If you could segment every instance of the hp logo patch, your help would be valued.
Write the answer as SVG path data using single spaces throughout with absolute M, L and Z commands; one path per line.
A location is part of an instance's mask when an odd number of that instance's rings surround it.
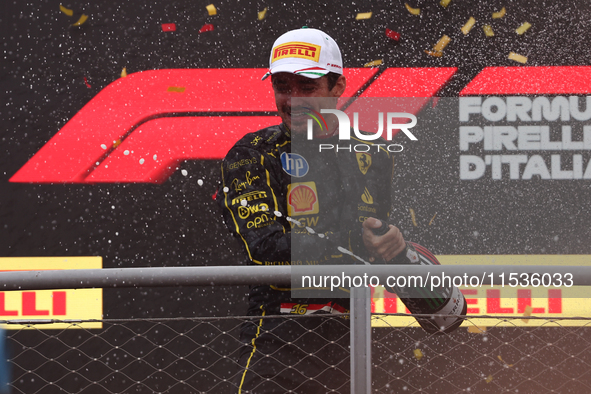
M 309 166 L 305 158 L 299 154 L 293 153 L 283 153 L 280 155 L 283 170 L 288 174 L 294 177 L 302 177 L 306 175 L 309 170 Z

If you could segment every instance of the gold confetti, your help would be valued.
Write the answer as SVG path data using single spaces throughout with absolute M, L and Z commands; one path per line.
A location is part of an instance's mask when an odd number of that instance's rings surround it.
M 438 52 L 442 52 L 447 45 L 448 45 L 451 40 L 449 36 L 445 35 L 437 42 L 438 43 L 434 46 L 433 50 Z
M 368 12 L 364 13 L 359 13 L 357 14 L 355 19 L 358 20 L 370 19 L 372 16 L 372 12 Z
M 167 92 L 172 92 L 183 93 L 185 91 L 185 87 L 181 87 L 169 86 L 167 90 Z
M 527 57 L 523 56 L 513 52 L 510 52 L 509 56 L 508 54 L 508 59 L 516 61 L 523 64 L 527 63 Z
M 492 13 L 492 17 L 493 19 L 497 19 L 501 18 L 505 15 L 506 11 L 505 7 L 503 7 L 500 11 Z
M 531 26 L 531 24 L 527 22 L 524 22 L 520 27 L 516 29 L 516 33 L 519 35 L 521 35 L 525 33 Z
M 485 381 L 487 384 L 491 382 L 493 380 L 493 376 L 492 375 L 488 375 L 488 376 L 485 380 Z
M 125 66 L 122 70 L 121 75 L 120 74 L 121 78 L 123 78 L 127 77 L 128 73 L 127 75 L 126 67 Z
M 88 16 L 84 14 L 82 14 L 78 21 L 75 23 L 71 25 L 73 26 L 81 26 L 88 18 Z
M 113 148 L 115 148 L 119 146 L 122 142 L 119 138 L 118 140 L 114 141 L 112 147 Z
M 508 367 L 513 367 L 513 364 L 509 364 L 503 360 L 501 356 L 499 355 L 498 354 L 498 359 L 502 362 Z
M 448 45 L 451 40 L 450 36 L 444 35 L 434 46 L 432 51 L 429 51 L 425 50 L 426 53 L 432 56 L 437 57 L 441 57 L 443 54 L 443 49 Z
M 71 9 L 69 9 L 60 4 L 60 11 L 69 16 L 73 16 L 73 10 Z
M 423 355 L 422 351 L 419 349 L 415 349 L 413 352 L 416 359 L 419 361 L 422 359 Z
M 217 14 L 217 10 L 213 3 L 209 5 L 207 5 L 206 8 L 208 12 L 209 15 L 212 16 Z
M 439 4 L 445 8 L 450 4 L 451 0 L 441 0 Z
M 259 12 L 258 13 L 258 20 L 263 20 L 266 16 L 266 15 L 268 8 L 266 7 L 265 9 Z
M 443 53 L 441 52 L 437 52 L 433 51 L 425 50 L 425 53 L 429 54 L 430 56 L 437 57 L 442 57 Z
M 474 17 L 470 17 L 468 21 L 466 23 L 461 29 L 462 33 L 466 36 L 473 27 L 476 21 Z
M 481 334 L 487 331 L 487 329 L 486 327 L 482 327 L 471 325 L 472 326 L 468 326 L 468 332 L 471 333 L 477 334 Z
M 531 316 L 533 309 L 532 307 L 528 305 L 525 309 L 524 312 L 524 317 L 528 317 Z M 528 323 L 530 319 L 522 319 L 523 322 L 527 324 Z
M 367 63 L 362 67 L 372 67 L 381 65 L 383 62 L 383 60 L 381 59 L 377 59 L 379 60 L 375 60 Z
M 431 225 L 433 222 L 437 214 L 436 212 L 435 214 L 430 221 L 428 225 L 428 226 L 432 226 Z
M 414 210 L 411 208 L 409 208 L 409 209 L 411 216 L 412 221 L 414 226 L 417 227 L 417 224 Z
M 491 26 L 489 25 L 484 25 L 483 28 L 484 32 L 487 37 L 493 37 L 494 35 L 494 33 Z
M 419 15 L 420 13 L 420 8 L 413 8 L 407 3 L 405 3 L 405 5 L 407 9 L 411 14 L 415 15 Z

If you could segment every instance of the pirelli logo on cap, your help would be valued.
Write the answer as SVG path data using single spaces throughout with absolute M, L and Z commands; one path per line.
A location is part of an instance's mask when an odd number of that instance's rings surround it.
M 321 46 L 312 44 L 300 42 L 291 42 L 282 44 L 273 48 L 272 63 L 283 58 L 302 58 L 312 60 L 318 63 L 320 54 Z

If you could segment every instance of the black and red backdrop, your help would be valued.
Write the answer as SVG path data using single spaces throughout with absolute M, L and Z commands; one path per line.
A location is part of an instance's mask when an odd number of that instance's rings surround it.
M 523 1 L 507 5 L 499 1 L 466 3 L 452 2 L 445 10 L 436 2 L 419 1 L 421 16 L 410 15 L 401 2 L 339 4 L 300 2 L 293 9 L 281 3 L 215 2 L 219 14 L 210 17 L 205 7 L 207 2 L 157 2 L 135 5 L 130 2 L 62 3 L 75 12 L 72 17 L 60 12 L 58 1 L 42 1 L 33 3 L 7 2 L 2 17 L 2 138 L 0 212 L 0 252 L 2 256 L 103 256 L 104 267 L 215 265 L 232 265 L 242 261 L 237 241 L 229 237 L 211 196 L 217 189 L 219 160 L 182 160 L 174 172 L 160 184 L 137 182 L 72 183 L 67 181 L 50 183 L 9 181 L 88 102 L 119 77 L 124 66 L 129 74 L 145 70 L 183 69 L 267 68 L 270 45 L 281 32 L 305 25 L 325 30 L 339 41 L 347 68 L 357 68 L 380 58 L 384 62 L 367 81 L 395 68 L 458 68 L 436 93 L 443 97 L 457 97 L 486 67 L 583 66 L 591 63 L 589 4 L 574 1 L 557 4 Z M 458 181 L 458 130 L 439 130 L 432 138 L 426 134 L 420 147 L 399 158 L 393 222 L 403 228 L 408 238 L 418 240 L 439 254 L 589 254 L 588 180 L 492 180 L 490 175 L 474 181 Z M 166 291 L 155 289 L 143 297 L 132 297 L 133 290 L 106 290 L 104 317 L 166 316 L 238 313 L 244 309 L 244 290 L 182 289 Z M 253 115 L 274 116 L 267 102 L 250 111 L 251 101 L 214 96 L 204 89 L 201 100 L 221 104 L 232 100 L 228 110 L 214 109 L 217 115 L 238 116 Z M 445 33 L 453 39 L 440 58 L 424 53 Z M 242 75 L 225 75 L 227 79 L 217 81 L 230 96 Z M 472 16 L 479 22 L 467 36 L 458 29 Z M 506 58 L 511 51 L 528 57 L 526 66 Z M 513 30 L 527 20 L 533 27 L 521 37 Z M 492 24 L 496 36 L 486 39 L 480 24 Z M 401 33 L 398 43 L 384 35 L 386 27 Z M 506 5 L 506 17 L 494 20 L 489 15 Z M 414 227 L 409 212 L 410 207 L 425 224 Z M 373 11 L 371 20 L 355 20 L 356 13 Z M 83 12 L 90 17 L 79 27 L 71 26 Z M 176 23 L 176 32 L 163 32 L 162 23 Z M 585 87 L 586 68 L 573 85 Z M 111 112 L 125 113 L 120 103 L 112 102 Z M 131 89 L 120 100 L 126 103 L 135 100 Z M 259 21 L 256 14 L 268 6 L 266 19 Z M 215 30 L 199 33 L 203 25 L 212 24 Z M 565 78 L 563 74 L 552 77 L 556 86 Z M 566 89 L 555 93 L 586 95 Z M 401 85 L 401 96 L 414 87 Z M 243 131 L 251 131 L 249 122 L 242 122 Z M 69 149 L 75 155 L 79 147 L 74 142 Z M 204 116 L 206 104 L 198 112 L 190 115 Z M 195 302 L 203 297 L 220 302 Z M 44 167 L 37 167 L 41 181 Z M 431 226 L 425 225 L 437 213 Z M 538 94 L 552 93 L 541 88 Z M 119 175 L 126 180 L 124 167 Z M 93 138 L 83 134 L 74 137 Z
M 358 68 L 379 58 L 383 61 L 360 87 L 358 94 L 394 68 L 453 68 L 453 73 L 436 91 L 437 96 L 456 97 L 487 67 L 515 67 L 563 67 L 558 74 L 526 68 L 522 75 L 532 75 L 524 91 L 511 91 L 510 87 L 519 86 L 520 79 L 501 77 L 505 87 L 481 92 L 505 95 L 587 96 L 590 77 L 586 68 L 568 68 L 591 65 L 591 6 L 586 2 L 571 0 L 559 2 L 519 1 L 453 2 L 445 9 L 436 1 L 415 1 L 412 5 L 421 8 L 421 16 L 411 15 L 400 1 L 342 3 L 303 1 L 293 4 L 257 1 L 216 1 L 217 15 L 209 16 L 206 7 L 211 1 L 133 2 L 129 1 L 63 2 L 64 6 L 74 11 L 73 17 L 61 13 L 59 0 L 30 2 L 4 1 L 1 19 L 3 60 L 0 66 L 1 93 L 0 222 L 0 256 L 102 256 L 104 267 L 235 265 L 243 261 L 238 241 L 229 236 L 212 197 L 218 185 L 220 159 L 181 160 L 161 183 L 127 182 L 124 167 L 118 173 L 122 179 L 106 182 L 36 181 L 34 174 L 26 181 L 10 181 L 81 109 L 110 84 L 120 78 L 123 67 L 131 76 L 139 71 L 173 69 L 260 69 L 263 74 L 273 40 L 285 31 L 306 25 L 324 30 L 339 42 L 346 68 Z M 442 130 L 432 123 L 411 153 L 399 156 L 396 178 L 396 198 L 391 222 L 402 228 L 406 237 L 428 246 L 435 254 L 591 254 L 589 226 L 588 180 L 513 180 L 507 175 L 496 181 L 490 174 L 472 181 L 459 181 L 459 130 Z M 245 287 L 222 288 L 108 289 L 104 291 L 104 318 L 243 315 L 246 307 Z M 216 117 L 274 116 L 272 109 L 261 103 L 256 109 L 246 93 L 224 110 L 225 98 L 208 89 L 199 92 L 202 107 L 194 112 L 184 109 L 184 115 L 206 117 L 208 100 Z M 230 96 L 241 84 L 239 71 L 215 82 Z M 452 38 L 442 57 L 432 57 L 425 53 L 445 34 Z M 478 22 L 467 36 L 459 30 L 472 15 Z M 528 57 L 525 66 L 507 58 L 511 51 Z M 164 126 L 162 138 L 178 148 L 177 134 L 168 135 Z M 517 35 L 514 30 L 527 20 L 532 26 L 524 35 Z M 491 14 L 504 6 L 508 10 L 504 18 L 491 20 Z M 487 39 L 481 25 L 490 23 L 496 35 Z M 401 34 L 397 42 L 384 34 L 387 27 Z M 357 12 L 374 12 L 369 20 L 355 20 Z M 83 13 L 90 17 L 82 26 L 71 26 Z M 112 102 L 112 112 L 120 114 L 126 112 L 119 102 Z M 133 101 L 133 91 L 127 91 L 119 98 L 125 103 Z M 396 93 L 403 96 L 414 87 L 402 84 Z M 241 132 L 253 131 L 251 122 L 241 122 Z M 176 31 L 162 31 L 163 23 L 175 23 Z M 424 83 L 432 77 L 427 71 L 416 79 Z M 265 20 L 258 20 L 257 13 L 267 7 Z M 213 24 L 213 30 L 199 33 L 204 24 Z M 418 226 L 414 226 L 408 209 L 413 208 Z M 72 143 L 70 152 L 79 154 L 79 145 Z M 537 76 L 553 75 L 536 85 Z M 584 166 L 590 158 L 582 151 Z M 205 147 L 192 155 L 206 154 Z M 93 138 L 82 133 L 75 138 Z

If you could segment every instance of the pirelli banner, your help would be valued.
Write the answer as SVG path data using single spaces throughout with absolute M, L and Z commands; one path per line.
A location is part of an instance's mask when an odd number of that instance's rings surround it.
M 102 289 L 64 289 L 60 290 L 10 291 L 0 292 L 0 320 L 46 320 L 46 324 L 35 326 L 39 328 L 61 329 L 68 328 L 102 328 Z M 102 258 L 98 256 L 90 257 L 0 257 L 0 270 L 5 271 L 63 270 L 82 269 L 102 269 Z M 3 329 L 30 329 L 34 326 L 15 324 L 2 324 Z M 96 322 L 62 323 L 50 323 L 51 320 L 100 320 Z
M 457 67 L 371 68 L 346 68 L 347 86 L 341 108 L 355 130 L 355 111 L 360 129 L 375 134 L 379 129 L 388 140 L 386 151 L 394 157 L 391 222 L 401 228 L 406 239 L 427 247 L 446 264 L 463 264 L 474 256 L 481 264 L 497 264 L 501 255 L 504 264 L 535 264 L 541 260 L 564 265 L 589 265 L 591 212 L 588 207 L 591 172 L 591 66 L 558 67 L 485 67 L 453 97 L 436 97 L 458 72 Z M 270 81 L 259 81 L 266 68 L 237 69 L 199 68 L 195 69 L 162 69 L 131 73 L 108 84 L 87 99 L 86 104 L 56 127 L 37 131 L 35 143 L 21 146 L 12 156 L 1 207 L 12 231 L 1 242 L 6 256 L 61 256 L 68 254 L 103 257 L 105 267 L 167 265 L 240 264 L 240 244 L 231 242 L 211 197 L 219 189 L 219 162 L 240 137 L 264 127 L 279 124 Z M 560 292 L 508 287 L 492 292 L 467 290 L 471 314 L 521 315 L 529 305 L 534 316 L 590 316 L 581 306 L 589 302 L 564 298 Z M 41 316 L 79 318 L 101 315 L 100 293 L 62 292 L 5 293 L 4 318 Z M 317 206 L 303 206 L 314 199 L 315 185 L 294 185 L 291 212 L 306 227 L 318 227 Z M 370 166 L 373 152 L 360 150 L 350 141 L 338 141 L 329 149 L 359 153 L 357 169 L 362 174 Z M 119 311 L 104 309 L 105 317 L 127 317 L 134 308 L 157 305 L 142 296 Z M 256 227 L 275 219 L 271 213 L 252 209 L 243 210 Z M 403 311 L 387 297 L 376 297 L 375 311 Z M 366 99 L 379 101 L 379 113 L 367 116 L 358 102 Z M 291 156 L 283 168 L 298 175 L 306 166 Z M 360 223 L 371 214 L 372 195 L 358 196 L 370 208 L 356 213 Z M 85 303 L 89 296 L 98 304 L 78 314 L 73 302 Z M 196 304 L 188 301 L 184 308 L 160 308 L 179 315 Z M 242 314 L 246 306 L 232 300 L 232 313 Z M 42 262 L 43 269 L 64 269 L 67 265 Z M 42 269 L 36 266 L 22 268 L 10 261 L 2 269 Z M 170 306 L 190 297 L 169 296 L 157 300 L 171 299 Z M 122 296 L 115 289 L 108 305 L 115 305 Z M 203 309 L 219 300 L 211 294 L 211 302 L 202 302 Z M 394 109 L 388 107 L 388 97 L 398 100 Z M 399 122 L 401 112 L 412 115 Z M 250 181 L 237 178 L 236 185 Z M 254 193 L 246 203 L 256 202 Z M 230 164 L 244 166 L 247 161 Z

